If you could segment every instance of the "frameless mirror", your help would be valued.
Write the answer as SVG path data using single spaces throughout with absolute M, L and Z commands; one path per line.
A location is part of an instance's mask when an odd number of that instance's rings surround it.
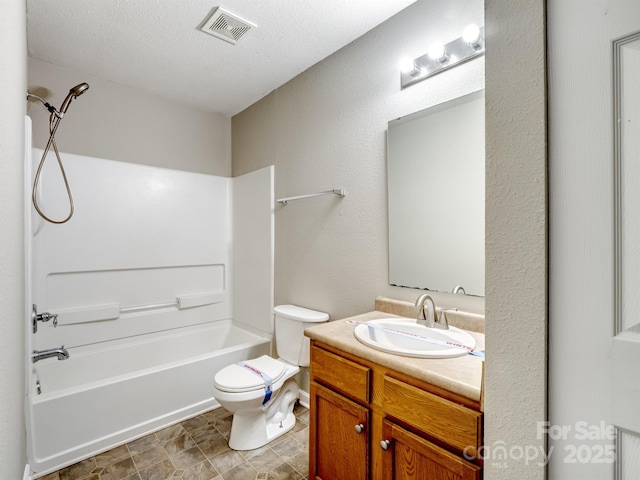
M 484 296 L 484 191 L 485 146 L 484 141 L 484 90 L 473 93 L 389 122 L 387 134 L 388 162 L 389 284 L 398 286 L 451 292 L 460 285 L 466 294 Z

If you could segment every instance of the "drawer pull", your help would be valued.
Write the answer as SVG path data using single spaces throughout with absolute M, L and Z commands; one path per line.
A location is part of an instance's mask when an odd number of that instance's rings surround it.
M 390 445 L 390 441 L 388 440 L 382 440 L 380 443 L 380 448 L 381 446 L 382 450 L 387 451 Z
M 359 425 L 355 425 L 355 430 L 357 434 L 361 434 L 364 432 L 365 428 L 366 427 L 362 424 L 357 424 Z

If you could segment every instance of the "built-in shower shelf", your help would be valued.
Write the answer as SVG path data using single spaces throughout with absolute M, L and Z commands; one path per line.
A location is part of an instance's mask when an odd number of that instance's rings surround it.
M 180 310 L 214 304 L 223 302 L 225 299 L 225 292 L 221 291 L 219 292 L 208 292 L 193 294 L 187 294 L 175 297 L 175 300 L 162 303 L 124 307 L 118 303 L 81 307 L 55 311 L 58 315 L 58 325 L 68 325 L 101 321 L 115 320 L 124 314 L 137 313 L 169 308 L 175 308 Z

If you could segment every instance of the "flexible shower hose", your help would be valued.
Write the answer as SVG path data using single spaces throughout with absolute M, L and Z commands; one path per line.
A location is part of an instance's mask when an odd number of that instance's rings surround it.
M 49 128 L 50 132 L 50 136 L 37 169 L 32 190 L 32 200 L 34 207 L 40 216 L 47 221 L 54 224 L 63 224 L 70 220 L 74 212 L 74 204 L 68 180 L 66 174 L 55 140 L 55 134 L 62 117 L 55 112 L 51 112 Z M 37 193 L 41 172 L 48 153 L 52 145 L 59 165 L 66 189 L 69 201 L 69 213 L 67 217 L 62 220 L 54 220 L 47 216 L 39 207 L 37 199 Z

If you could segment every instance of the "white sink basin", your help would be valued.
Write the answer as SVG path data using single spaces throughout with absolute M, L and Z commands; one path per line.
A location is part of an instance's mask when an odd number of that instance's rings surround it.
M 474 338 L 468 333 L 455 327 L 451 327 L 447 330 L 436 329 L 417 324 L 415 320 L 392 318 L 385 318 L 357 324 L 353 334 L 362 343 L 375 349 L 388 353 L 404 356 L 423 358 L 451 358 L 466 355 L 475 348 L 476 343 Z

